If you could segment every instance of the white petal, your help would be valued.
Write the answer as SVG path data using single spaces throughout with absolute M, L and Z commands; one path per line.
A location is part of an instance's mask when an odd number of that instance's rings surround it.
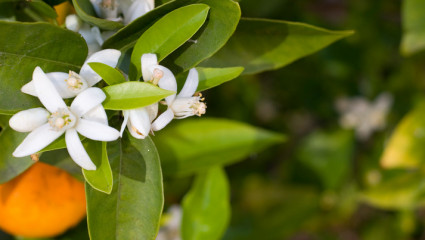
M 145 107 L 149 114 L 149 117 L 151 123 L 157 116 L 158 114 L 158 103 L 154 103 L 154 104 L 149 105 Z
M 69 73 L 57 72 L 50 72 L 52 73 L 47 73 L 46 76 L 51 80 L 55 87 L 58 92 L 62 98 L 70 98 L 74 97 L 88 87 L 87 83 L 82 79 L 82 84 L 83 84 L 79 90 L 75 91 L 71 90 L 67 84 L 66 80 L 69 78 Z
M 102 4 L 102 0 L 90 0 L 90 2 L 91 2 L 94 9 L 96 13 L 96 15 L 100 17 L 101 12 L 100 11 L 100 5 Z
M 82 25 L 82 22 L 79 17 L 75 14 L 71 14 L 67 16 L 65 20 L 65 24 L 66 28 L 72 31 L 77 32 L 78 32 Z
M 78 32 L 79 33 L 80 33 L 87 43 L 88 44 L 94 43 L 98 44 L 96 40 L 96 38 L 91 30 L 91 26 L 89 24 L 85 23 L 83 23 L 80 28 Z
M 103 63 L 112 67 L 115 68 L 121 55 L 121 52 L 117 50 L 113 49 L 106 49 L 101 51 L 100 51 L 93 54 L 88 58 L 82 67 L 79 74 L 88 82 L 89 86 L 93 86 L 94 85 L 102 79 L 94 70 L 92 70 L 88 63 L 93 62 L 98 62 Z
M 144 81 L 151 81 L 153 77 L 152 67 L 158 65 L 158 62 L 156 54 L 143 54 L 141 58 L 141 62 L 142 74 Z
M 85 150 L 79 138 L 76 130 L 74 129 L 68 129 L 66 132 L 65 137 L 67 148 L 68 151 L 71 157 L 74 161 L 76 163 L 83 168 L 87 170 L 96 170 L 96 167 L 91 160 L 89 156 Z
M 155 1 L 153 0 L 146 0 L 149 5 L 150 9 L 152 10 L 156 7 L 154 6 L 155 4 L 154 5 Z
M 42 70 L 40 67 L 36 67 L 33 73 L 33 80 L 35 89 L 38 97 L 41 102 L 46 108 L 46 109 L 52 113 L 55 112 L 60 108 L 68 108 L 64 102 L 56 89 L 54 85 L 51 81 Z
M 123 110 L 123 114 L 124 118 L 120 131 L 120 137 L 122 137 L 122 135 L 128 122 L 130 111 L 133 111 L 131 110 Z
M 120 135 L 120 133 L 115 129 L 106 125 L 93 121 L 91 121 L 83 119 L 79 119 L 79 120 L 76 127 L 75 128 L 80 134 L 90 139 L 98 141 L 113 141 L 117 139 Z
M 101 104 L 98 105 L 91 110 L 83 115 L 82 118 L 92 121 L 95 121 L 103 124 L 108 125 L 108 120 L 107 115 L 105 110 Z
M 136 130 L 132 125 L 130 118 L 128 122 L 127 121 L 127 126 L 130 133 L 134 138 L 139 139 L 143 139 L 147 136 L 139 134 Z
M 179 97 L 192 97 L 196 91 L 199 81 L 198 71 L 194 68 L 192 68 L 189 72 L 188 76 L 184 85 L 182 89 L 178 95 L 176 96 Z
M 100 104 L 106 99 L 106 95 L 104 93 L 101 89 L 92 87 L 87 89 L 79 94 L 73 101 L 70 107 L 72 111 L 80 117 L 82 116 Z
M 158 86 L 163 89 L 172 91 L 176 92 L 177 90 L 177 84 L 175 76 L 173 74 L 168 68 L 159 65 L 157 66 L 162 72 L 163 70 L 163 76 L 159 81 Z M 170 106 L 174 100 L 176 96 L 176 94 L 174 94 L 165 98 L 166 101 L 168 106 Z
M 37 97 L 37 93 L 36 93 L 33 80 L 31 80 L 31 81 L 24 85 L 21 89 L 22 92 L 33 96 Z
M 30 132 L 46 123 L 47 123 L 50 113 L 46 110 L 43 108 L 32 108 L 34 109 L 30 109 L 22 111 L 21 111 L 12 116 L 12 117 L 9 121 L 9 123 L 10 127 L 16 131 L 21 132 Z
M 162 129 L 168 124 L 171 122 L 174 117 L 174 114 L 171 109 L 168 109 L 160 115 L 152 124 L 152 130 L 154 131 L 158 131 Z
M 148 135 L 150 131 L 151 127 L 151 122 L 149 116 L 149 114 L 146 108 L 141 108 L 130 111 L 129 120 L 131 122 L 131 126 L 135 128 L 134 130 L 140 135 L 144 137 Z
M 127 10 L 123 12 L 124 16 L 124 24 L 127 25 L 136 19 L 142 16 L 148 12 L 152 10 L 152 9 L 147 1 L 135 0 L 132 4 Z
M 97 27 L 93 27 L 92 26 L 91 31 L 97 42 L 100 46 L 104 43 L 104 41 L 101 34 L 100 29 Z
M 23 141 L 16 149 L 12 155 L 16 157 L 21 157 L 28 156 L 32 154 L 36 153 L 46 147 L 51 143 L 62 135 L 65 131 L 56 131 L 51 128 L 50 124 L 47 123 L 37 128 L 33 131 L 27 135 L 27 136 Z

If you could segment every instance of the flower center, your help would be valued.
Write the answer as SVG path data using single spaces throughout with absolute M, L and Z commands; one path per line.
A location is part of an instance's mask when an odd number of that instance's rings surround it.
M 158 85 L 160 79 L 163 77 L 164 73 L 163 71 L 157 68 L 155 68 L 153 72 L 153 77 L 152 82 L 154 85 Z
M 116 7 L 115 0 L 103 0 L 101 4 L 101 5 L 103 8 L 114 9 Z
M 206 113 L 206 109 L 207 107 L 205 103 L 204 102 L 204 97 L 203 99 L 201 94 L 200 96 L 189 97 L 185 98 L 179 98 L 175 99 L 171 107 L 173 111 L 176 118 L 184 118 L 195 115 L 200 116 Z
M 48 122 L 53 129 L 53 130 L 57 131 L 64 130 L 72 128 L 75 124 L 77 119 L 76 118 L 74 114 L 68 109 L 63 108 L 59 108 L 57 112 L 52 113 L 50 117 L 49 118 Z
M 74 90 L 80 90 L 84 84 L 84 82 L 82 78 L 76 73 L 72 71 L 69 71 L 69 78 L 65 80 L 69 89 Z

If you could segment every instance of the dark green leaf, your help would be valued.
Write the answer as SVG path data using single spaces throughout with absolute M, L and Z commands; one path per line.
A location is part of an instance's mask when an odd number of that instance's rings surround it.
M 9 126 L 9 120 L 11 116 L 9 115 L 0 115 L 0 128 L 4 128 Z
M 244 69 L 242 67 L 222 68 L 203 68 L 199 67 L 195 69 L 199 72 L 199 83 L 197 91 L 204 91 L 222 84 L 226 82 L 234 79 L 238 77 L 242 73 Z M 187 74 L 180 74 L 177 78 L 180 87 L 183 86 L 186 79 Z
M 105 82 L 109 85 L 113 85 L 125 82 L 126 80 L 122 73 L 120 71 L 105 64 L 96 62 L 92 62 L 88 64 L 94 71 L 100 75 Z
M 51 165 L 62 169 L 66 171 L 70 174 L 77 179 L 84 182 L 84 178 L 82 174 L 81 167 L 76 164 L 72 159 L 69 154 L 65 145 L 64 149 L 55 150 L 53 151 L 43 152 L 40 157 L 40 161 L 44 162 Z
M 425 28 L 424 24 L 425 18 L 425 1 L 419 0 L 404 0 L 402 8 L 402 19 L 403 29 L 404 33 L 402 37 L 401 47 L 401 51 L 404 55 L 408 56 L 425 49 Z
M 164 175 L 186 175 L 210 168 L 212 166 L 230 164 L 244 159 L 251 154 L 259 152 L 270 146 L 284 141 L 285 137 L 279 134 L 253 127 L 243 123 L 227 120 L 210 118 L 208 119 L 194 119 L 181 121 L 162 130 L 154 137 L 156 143 L 160 154 Z
M 99 28 L 107 30 L 115 30 L 123 27 L 124 26 L 121 22 L 116 22 L 100 18 L 94 17 L 95 13 L 92 5 L 90 1 L 88 0 L 72 0 L 75 9 L 79 17 L 86 22 L 99 27 Z
M 29 6 L 39 13 L 42 17 L 43 16 L 54 19 L 57 17 L 57 14 L 55 10 L 46 3 L 41 0 L 31 0 L 33 1 L 29 1 Z
M 136 43 L 132 54 L 129 75 L 130 80 L 138 80 L 141 76 L 141 58 L 144 53 L 156 53 L 159 62 L 192 37 L 204 23 L 208 14 L 209 7 L 204 4 L 194 4 L 179 8 L 167 14 L 159 20 L 143 33 Z
M 230 206 L 229 185 L 226 174 L 222 168 L 218 167 L 213 167 L 207 171 L 198 174 L 191 189 L 183 200 L 182 238 L 186 240 L 216 240 L 221 238 L 228 225 L 230 218 L 231 207 Z
M 40 23 L 27 23 L 5 22 L 0 22 L 0 62 L 1 66 L 0 71 L 0 113 L 14 113 L 22 110 L 40 106 L 38 98 L 24 94 L 20 90 L 23 85 L 31 81 L 33 72 L 36 66 L 40 66 L 45 72 L 51 72 L 55 71 L 68 72 L 69 70 L 78 71 L 87 56 L 87 47 L 85 41 L 79 34 L 56 27 L 50 24 Z
M 223 46 L 235 30 L 240 17 L 240 11 L 238 3 L 231 0 L 180 0 L 176 1 L 171 1 L 154 9 L 135 21 L 123 28 L 104 43 L 103 48 L 113 48 L 123 50 L 129 49 L 134 46 L 139 37 L 155 22 L 163 16 L 177 8 L 191 4 L 200 3 L 208 5 L 210 8 L 209 18 L 203 28 L 197 33 L 193 37 L 198 43 L 190 42 L 186 42 L 182 47 L 165 59 L 165 64 L 168 68 L 170 66 L 174 73 L 183 72 L 195 66 L 203 60 L 211 56 Z
M 342 38 L 346 37 L 354 33 L 351 31 L 332 31 L 301 23 L 283 21 L 245 18 L 241 20 L 234 34 L 223 48 L 211 58 L 200 64 L 206 67 L 222 67 L 241 66 L 245 68 L 244 74 L 252 74 L 279 68 L 291 63 L 298 59 L 311 54 Z
M 91 159 L 97 168 L 95 171 L 91 171 L 83 169 L 83 174 L 88 184 L 97 190 L 105 193 L 110 194 L 112 190 L 113 184 L 113 180 L 112 171 L 109 163 L 107 151 L 107 142 L 101 142 L 97 141 L 87 140 L 84 145 L 85 148 Z
M 18 158 L 13 157 L 12 154 L 18 145 L 22 142 L 25 137 L 25 134 L 17 132 L 6 126 L 0 133 L 0 143 L 1 147 L 0 156 L 0 183 L 4 183 L 12 179 L 20 174 L 28 168 L 34 163 L 30 157 Z
M 164 98 L 170 95 L 175 94 L 175 92 L 170 91 L 162 89 L 152 84 L 143 82 L 132 81 L 105 87 L 103 90 L 107 96 L 107 98 L 103 103 L 104 109 L 116 110 L 120 110 L 133 109 L 143 107 L 155 103 Z
M 162 176 L 159 157 L 154 144 L 149 137 L 143 140 L 137 140 L 131 137 L 126 136 L 122 139 L 108 144 L 108 151 L 112 169 L 114 182 L 112 191 L 110 195 L 94 190 L 86 184 L 87 208 L 89 231 L 91 239 L 116 240 L 138 239 L 149 240 L 155 240 L 158 231 L 160 218 L 163 207 L 163 193 Z

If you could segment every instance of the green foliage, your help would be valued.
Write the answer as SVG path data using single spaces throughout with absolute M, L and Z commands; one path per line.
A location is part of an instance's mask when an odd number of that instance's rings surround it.
M 156 144 L 160 155 L 164 175 L 186 175 L 191 174 L 219 165 L 228 165 L 244 159 L 250 155 L 261 151 L 270 146 L 283 142 L 286 138 L 280 134 L 253 127 L 243 123 L 227 120 L 210 118 L 206 119 L 187 120 L 174 124 L 158 133 L 154 138 Z
M 132 81 L 114 85 L 103 88 L 104 91 L 108 98 L 103 102 L 104 109 L 119 110 L 125 110 L 138 108 L 150 105 L 170 95 L 175 94 L 175 92 L 170 91 L 162 89 L 149 83 Z
M 79 17 L 83 20 L 91 24 L 92 25 L 97 26 L 101 29 L 110 30 L 115 30 L 123 27 L 123 23 L 108 20 L 96 17 L 94 16 L 96 15 L 94 11 L 93 7 L 90 1 L 88 0 L 72 0 L 73 4 L 74 7 Z
M 124 83 L 126 80 L 122 73 L 120 71 L 105 64 L 96 62 L 92 62 L 88 64 L 95 72 L 101 76 L 104 81 L 109 85 L 113 85 L 121 83 Z
M 144 53 L 156 53 L 159 62 L 183 44 L 195 34 L 203 24 L 207 18 L 209 7 L 204 4 L 194 4 L 188 6 L 182 7 L 171 12 L 164 16 L 143 33 L 136 43 L 131 58 L 131 62 L 129 76 L 130 80 L 137 80 L 142 76 L 141 69 L 141 58 Z
M 83 174 L 85 179 L 90 186 L 99 191 L 109 194 L 111 193 L 113 186 L 113 179 L 112 172 L 108 158 L 107 147 L 107 142 L 101 142 L 97 141 L 87 140 L 84 145 L 84 146 L 92 161 L 96 165 L 97 169 L 93 171 L 83 169 Z
M 37 98 L 21 93 L 20 88 L 32 79 L 32 73 L 37 65 L 46 72 L 51 72 L 55 71 L 68 72 L 69 70 L 78 71 L 87 56 L 87 47 L 82 37 L 76 33 L 43 23 L 30 23 L 0 22 L 0 60 L 1 64 L 0 79 L 0 113 L 13 113 L 22 110 L 41 106 Z
M 402 21 L 403 29 L 404 33 L 402 37 L 401 47 L 401 53 L 406 56 L 408 56 L 425 49 L 425 29 L 424 25 L 425 17 L 425 2 L 420 0 L 404 0 L 402 10 Z
M 228 225 L 230 218 L 231 210 L 230 206 L 229 185 L 225 171 L 219 167 L 213 167 L 206 171 L 199 173 L 196 178 L 191 189 L 183 199 L 182 237 L 186 240 L 216 240 L 221 238 Z
M 4 183 L 14 178 L 20 174 L 28 168 L 34 163 L 30 157 L 20 158 L 16 158 L 12 156 L 12 154 L 16 147 L 24 140 L 25 134 L 19 133 L 8 127 L 5 127 L 0 133 L 0 144 L 2 147 L 0 153 L 0 183 Z
M 45 16 L 54 19 L 57 17 L 56 11 L 46 3 L 41 0 L 31 0 L 33 1 L 29 2 L 30 7 L 31 7 L 36 11 L 43 16 Z
M 203 62 L 201 65 L 207 67 L 220 67 L 241 66 L 245 68 L 244 74 L 252 74 L 279 68 L 291 63 L 296 60 L 311 54 L 342 38 L 346 37 L 354 33 L 351 31 L 332 31 L 312 26 L 307 24 L 284 21 L 257 19 L 249 19 L 247 18 L 240 21 L 235 33 L 222 49 L 212 57 Z
M 352 132 L 348 131 L 338 130 L 340 131 L 330 132 L 329 133 L 320 131 L 314 133 L 307 137 L 301 145 L 298 155 L 301 162 L 311 168 L 319 177 L 325 187 L 329 189 L 334 189 L 340 187 L 347 178 L 351 164 L 351 159 L 353 151 L 353 146 L 354 140 Z
M 114 183 L 112 192 L 109 195 L 98 191 L 90 187 L 86 184 L 87 209 L 89 232 L 92 239 L 103 239 L 107 240 L 112 239 L 120 240 L 129 239 L 139 239 L 154 240 L 158 231 L 160 218 L 163 207 L 163 192 L 162 177 L 159 157 L 154 144 L 149 137 L 143 140 L 137 140 L 131 137 L 125 137 L 108 145 L 108 152 L 113 174 Z

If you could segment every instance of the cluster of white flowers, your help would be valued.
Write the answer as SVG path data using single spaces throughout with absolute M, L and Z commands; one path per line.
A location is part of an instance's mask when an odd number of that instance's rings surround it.
M 387 93 L 381 93 L 373 103 L 364 98 L 359 97 L 353 98 L 341 98 L 337 100 L 336 105 L 337 109 L 341 115 L 340 120 L 340 125 L 344 128 L 351 129 L 355 129 L 356 135 L 360 140 L 364 140 L 368 139 L 373 132 L 384 128 L 386 124 L 386 117 L 389 111 L 392 104 L 392 96 Z
M 197 69 L 191 69 L 185 84 L 180 93 L 165 98 L 168 109 L 158 116 L 158 103 L 142 108 L 123 111 L 124 119 L 120 133 L 115 129 L 108 126 L 108 119 L 102 103 L 106 98 L 105 94 L 100 88 L 92 87 L 102 79 L 87 63 L 98 62 L 106 64 L 115 68 L 121 55 L 118 50 L 106 49 L 93 54 L 84 63 L 79 73 L 71 71 L 67 73 L 59 72 L 44 73 L 40 67 L 36 67 L 33 73 L 33 79 L 21 88 L 22 92 L 38 97 L 45 108 L 35 108 L 19 112 L 10 119 L 9 124 L 14 130 L 21 132 L 31 132 L 12 154 L 16 157 L 25 157 L 39 152 L 65 133 L 65 139 L 68 151 L 72 159 L 83 168 L 89 170 L 95 170 L 96 168 L 81 143 L 78 133 L 87 138 L 98 141 L 113 141 L 121 137 L 126 125 L 132 136 L 139 139 L 143 139 L 152 131 L 157 131 L 163 128 L 174 118 L 183 118 L 195 115 L 199 116 L 205 113 L 206 107 L 200 96 L 194 96 L 199 82 Z M 143 81 L 150 82 L 166 90 L 177 91 L 177 83 L 172 71 L 158 64 L 156 54 L 146 54 L 141 57 Z M 76 97 L 68 108 L 62 98 L 72 98 Z

